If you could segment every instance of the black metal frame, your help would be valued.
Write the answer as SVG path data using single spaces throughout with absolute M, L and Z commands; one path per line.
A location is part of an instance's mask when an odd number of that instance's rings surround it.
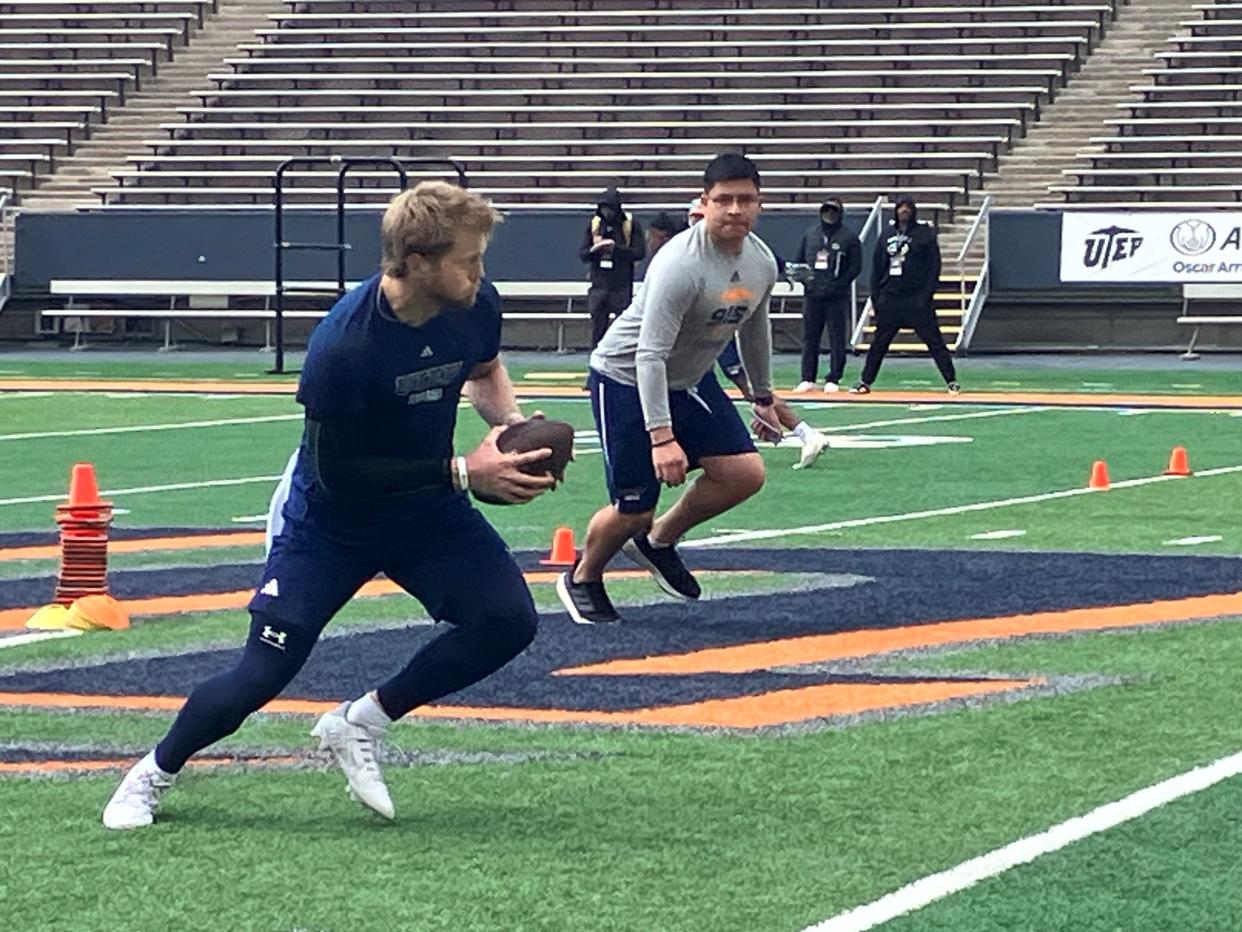
M 274 229 L 274 309 L 275 315 L 274 344 L 275 358 L 271 374 L 284 374 L 284 317 L 286 288 L 284 276 L 284 254 L 286 250 L 335 251 L 337 256 L 337 287 L 334 292 L 329 289 L 299 288 L 296 292 L 304 294 L 336 294 L 338 298 L 345 293 L 346 254 L 352 246 L 345 242 L 345 179 L 350 170 L 364 166 L 388 166 L 394 169 L 399 178 L 401 192 L 408 188 L 407 165 L 431 165 L 450 166 L 457 175 L 458 186 L 468 188 L 466 175 L 461 165 L 451 158 L 400 160 L 394 157 L 301 156 L 287 159 L 277 167 L 273 181 Z M 284 240 L 284 178 L 286 171 L 295 166 L 318 165 L 337 165 L 336 201 L 337 237 L 334 243 L 292 242 Z

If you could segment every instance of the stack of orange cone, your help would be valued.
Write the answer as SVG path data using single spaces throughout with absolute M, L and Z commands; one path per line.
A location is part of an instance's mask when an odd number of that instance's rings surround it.
M 108 530 L 112 516 L 112 504 L 100 500 L 94 469 L 90 463 L 77 463 L 72 468 L 68 501 L 56 508 L 56 521 L 60 525 L 61 561 L 55 592 L 55 603 L 68 606 L 83 596 L 107 595 L 107 562 Z

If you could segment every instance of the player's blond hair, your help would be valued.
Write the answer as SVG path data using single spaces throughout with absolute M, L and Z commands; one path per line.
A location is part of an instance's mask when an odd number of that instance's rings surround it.
M 414 253 L 435 259 L 451 249 L 458 235 L 464 231 L 490 236 L 493 227 L 503 219 L 487 200 L 467 190 L 443 181 L 424 181 L 393 198 L 386 211 L 381 225 L 382 271 L 392 278 L 402 278 L 406 272 L 405 258 Z

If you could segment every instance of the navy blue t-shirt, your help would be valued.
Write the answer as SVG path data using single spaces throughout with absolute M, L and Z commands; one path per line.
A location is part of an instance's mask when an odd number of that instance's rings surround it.
M 494 359 L 499 354 L 501 323 L 500 297 L 493 284 L 484 280 L 472 307 L 448 306 L 420 327 L 398 321 L 380 288 L 378 273 L 342 297 L 312 333 L 296 396 L 309 418 L 321 421 L 346 417 L 364 438 L 362 454 L 443 460 L 453 455 L 453 438 L 461 391 L 469 373 L 477 365 Z M 336 501 L 314 478 L 303 447 L 285 510 L 286 518 L 318 520 L 362 526 L 399 520 L 429 506 L 452 491 L 405 494 L 365 503 Z

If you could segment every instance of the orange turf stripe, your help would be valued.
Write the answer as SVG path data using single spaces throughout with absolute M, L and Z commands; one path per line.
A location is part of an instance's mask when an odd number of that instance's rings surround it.
M 166 696 L 104 695 L 61 693 L 20 692 L 0 692 L 0 706 L 26 706 L 42 708 L 129 710 L 138 711 L 178 711 L 185 701 L 185 696 Z M 278 699 L 263 707 L 263 711 L 273 713 L 308 714 L 321 714 L 340 705 L 338 701 L 284 700 Z
M 124 539 L 108 541 L 109 554 L 161 551 L 178 551 L 263 545 L 265 538 L 264 532 L 248 531 L 237 531 L 218 534 Z M 57 545 L 35 546 L 0 549 L 0 562 L 20 560 L 47 559 L 59 559 L 61 546 Z
M 627 711 L 609 711 L 452 706 L 429 706 L 411 712 L 410 719 L 473 719 L 485 721 L 703 727 L 756 728 L 829 717 L 921 705 L 952 699 L 1010 691 L 1044 683 L 1039 680 L 1017 680 L 876 684 L 830 684 L 773 691 L 757 695 Z M 0 693 L 0 706 L 151 711 L 176 711 L 184 703 L 184 697 L 115 696 L 47 693 Z M 318 715 L 339 705 L 336 701 L 276 700 L 261 709 L 266 713 Z
M 889 391 L 877 390 L 866 396 L 852 396 L 846 393 L 828 395 L 816 392 L 798 396 L 796 400 L 841 403 L 935 403 L 1094 406 L 1128 406 L 1196 409 L 1209 408 L 1242 409 L 1242 395 L 1206 395 L 1186 396 L 1162 394 L 1108 394 L 1061 392 L 1000 392 L 970 391 L 956 398 L 949 397 L 942 391 Z M 22 379 L 0 379 L 0 391 L 112 391 L 251 394 L 286 395 L 296 392 L 296 382 L 259 382 L 196 380 Z M 542 387 L 517 386 L 518 397 L 581 397 L 585 394 L 579 386 L 560 386 Z M 731 397 L 741 397 L 736 391 L 730 391 Z
M 124 600 L 122 604 L 131 616 L 159 616 L 189 612 L 199 612 L 244 608 L 249 602 L 255 590 L 247 589 L 223 593 L 183 595 Z M 0 610 L 0 631 L 21 629 L 37 609 L 37 607 Z M 364 584 L 355 597 L 367 598 L 397 594 L 405 591 L 391 581 L 386 579 L 376 579 Z M 523 573 L 529 585 L 553 583 L 560 574 L 558 570 L 540 570 Z M 644 569 L 627 569 L 608 573 L 610 578 L 627 579 L 644 578 L 649 575 Z M 724 575 L 730 571 L 708 571 L 698 575 Z
M 620 712 L 461 707 L 427 707 L 413 714 L 425 718 L 467 718 L 491 721 L 520 721 L 556 724 L 585 723 L 589 724 L 745 728 L 772 726 L 835 716 L 914 706 L 958 698 L 1002 692 L 1041 684 L 1043 680 L 1004 680 L 971 683 L 949 682 L 883 684 L 830 684 L 772 691 L 763 694 Z
M 558 675 L 639 675 L 644 674 L 687 675 L 703 673 L 744 673 L 777 666 L 817 663 L 876 655 L 900 650 L 1030 635 L 1122 628 L 1242 614 L 1242 592 L 1228 595 L 1215 595 L 1135 604 L 1020 615 L 895 628 L 787 638 L 775 641 L 708 649 L 687 653 L 635 659 L 624 659 L 558 670 Z
M 59 760 L 52 760 L 17 762 L 0 762 L 0 774 L 42 774 L 64 772 L 127 769 L 133 764 L 133 758 L 120 759 L 80 760 L 75 761 Z M 230 758 L 220 759 L 194 759 L 188 762 L 189 766 L 196 768 L 210 768 L 236 764 L 281 765 L 290 765 L 302 762 L 303 758 L 285 755 L 268 757 L 241 759 Z
M 77 379 L 0 379 L 0 391 L 52 391 L 75 392 L 116 391 L 185 393 L 266 394 L 295 394 L 297 387 L 296 381 L 261 383 L 208 380 L 162 380 L 81 378 Z
M 971 683 L 948 682 L 885 684 L 830 684 L 773 691 L 756 696 L 711 700 L 684 706 L 650 709 L 637 713 L 640 723 L 652 725 L 689 725 L 701 727 L 731 727 L 754 728 L 827 717 L 914 706 L 970 696 L 983 695 L 1028 687 L 1042 681 L 1020 680 L 1003 680 Z
M 904 403 L 1039 405 L 1079 407 L 1152 407 L 1176 409 L 1242 409 L 1242 395 L 1197 395 L 1189 396 L 1162 394 L 1107 394 L 1062 392 L 978 392 L 969 390 L 956 397 L 948 396 L 942 391 L 887 391 L 874 390 L 865 396 L 845 393 L 828 394 L 812 392 L 794 396 L 786 392 L 777 392 L 783 397 L 798 401 L 832 402 L 847 404 L 870 403 Z

